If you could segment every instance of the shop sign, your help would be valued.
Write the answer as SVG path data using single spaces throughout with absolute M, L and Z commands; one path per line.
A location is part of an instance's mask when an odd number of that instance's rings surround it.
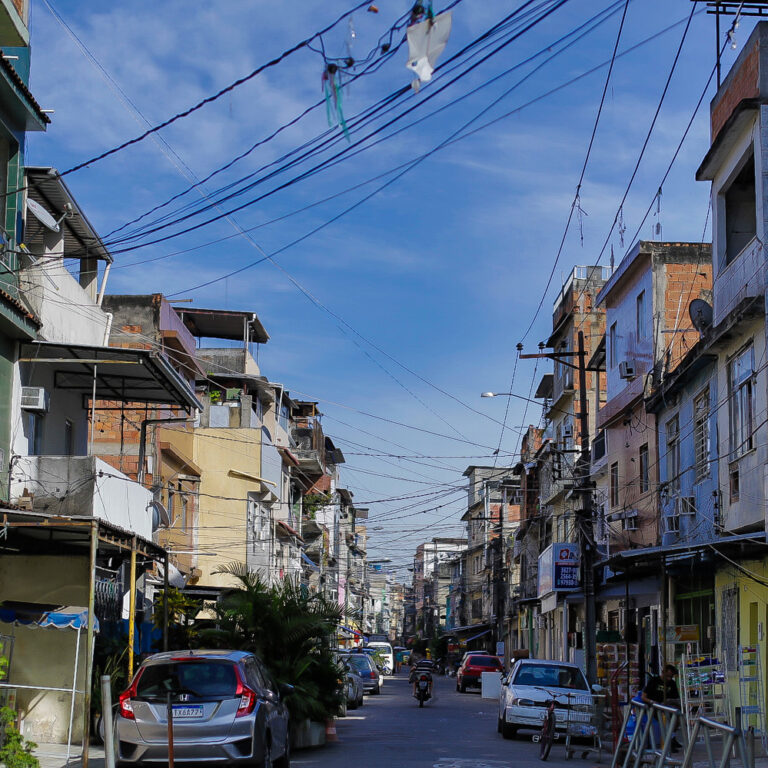
M 543 596 L 552 592 L 577 590 L 580 586 L 580 556 L 579 545 L 575 543 L 555 543 L 547 547 L 538 557 L 538 597 Z
M 666 642 L 671 643 L 697 643 L 700 639 L 700 629 L 698 625 L 675 625 L 666 627 Z

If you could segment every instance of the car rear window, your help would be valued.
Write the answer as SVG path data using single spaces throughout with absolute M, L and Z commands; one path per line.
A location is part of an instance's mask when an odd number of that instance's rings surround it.
M 481 656 L 470 656 L 467 661 L 467 664 L 474 666 L 479 666 L 491 668 L 500 669 L 501 665 L 500 661 L 496 658 L 491 656 Z
M 370 671 L 372 667 L 368 657 L 361 655 L 354 655 L 350 656 L 344 657 L 344 661 L 348 662 L 352 667 L 358 671 Z
M 223 662 L 203 660 L 197 661 L 181 661 L 150 665 L 146 667 L 139 678 L 137 685 L 137 698 L 146 698 L 165 697 L 169 692 L 173 694 L 184 693 L 190 694 L 194 698 L 201 698 L 211 696 L 234 696 L 237 688 L 237 679 L 234 666 L 231 662 Z
M 586 690 L 587 686 L 585 678 L 579 669 L 556 664 L 528 664 L 521 667 L 516 674 L 513 683 L 515 685 L 522 685 L 567 688 L 578 690 Z

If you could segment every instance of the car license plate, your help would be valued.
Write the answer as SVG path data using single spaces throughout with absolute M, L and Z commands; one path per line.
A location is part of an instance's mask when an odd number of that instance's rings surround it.
M 173 719 L 188 719 L 201 718 L 204 716 L 203 705 L 181 705 L 183 706 L 173 705 Z
M 420 681 L 419 683 L 419 687 L 422 689 L 426 689 L 428 685 L 428 682 L 426 681 Z

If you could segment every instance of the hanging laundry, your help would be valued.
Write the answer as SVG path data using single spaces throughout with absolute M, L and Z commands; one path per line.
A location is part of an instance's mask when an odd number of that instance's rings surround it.
M 426 20 L 408 26 L 407 35 L 409 54 L 407 66 L 418 76 L 418 80 L 414 81 L 413 85 L 416 90 L 420 82 L 428 82 L 431 78 L 437 60 L 445 48 L 450 35 L 452 22 L 452 12 L 447 11 L 431 18 L 431 5 L 426 9 L 418 3 L 413 10 L 420 8 L 422 13 L 428 14 Z
M 343 113 L 342 102 L 342 95 L 341 74 L 339 68 L 336 64 L 328 63 L 324 71 L 322 77 L 322 83 L 326 104 L 326 112 L 329 126 L 339 125 L 348 141 L 350 141 L 349 133 Z

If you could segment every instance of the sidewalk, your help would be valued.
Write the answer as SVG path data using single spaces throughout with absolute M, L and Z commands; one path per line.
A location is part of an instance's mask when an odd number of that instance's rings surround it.
M 34 753 L 40 763 L 40 768 L 80 768 L 82 764 L 79 745 L 72 745 L 69 763 L 66 758 L 66 745 L 58 744 L 39 744 Z M 102 745 L 92 745 L 89 750 L 89 768 L 105 768 L 104 749 Z

